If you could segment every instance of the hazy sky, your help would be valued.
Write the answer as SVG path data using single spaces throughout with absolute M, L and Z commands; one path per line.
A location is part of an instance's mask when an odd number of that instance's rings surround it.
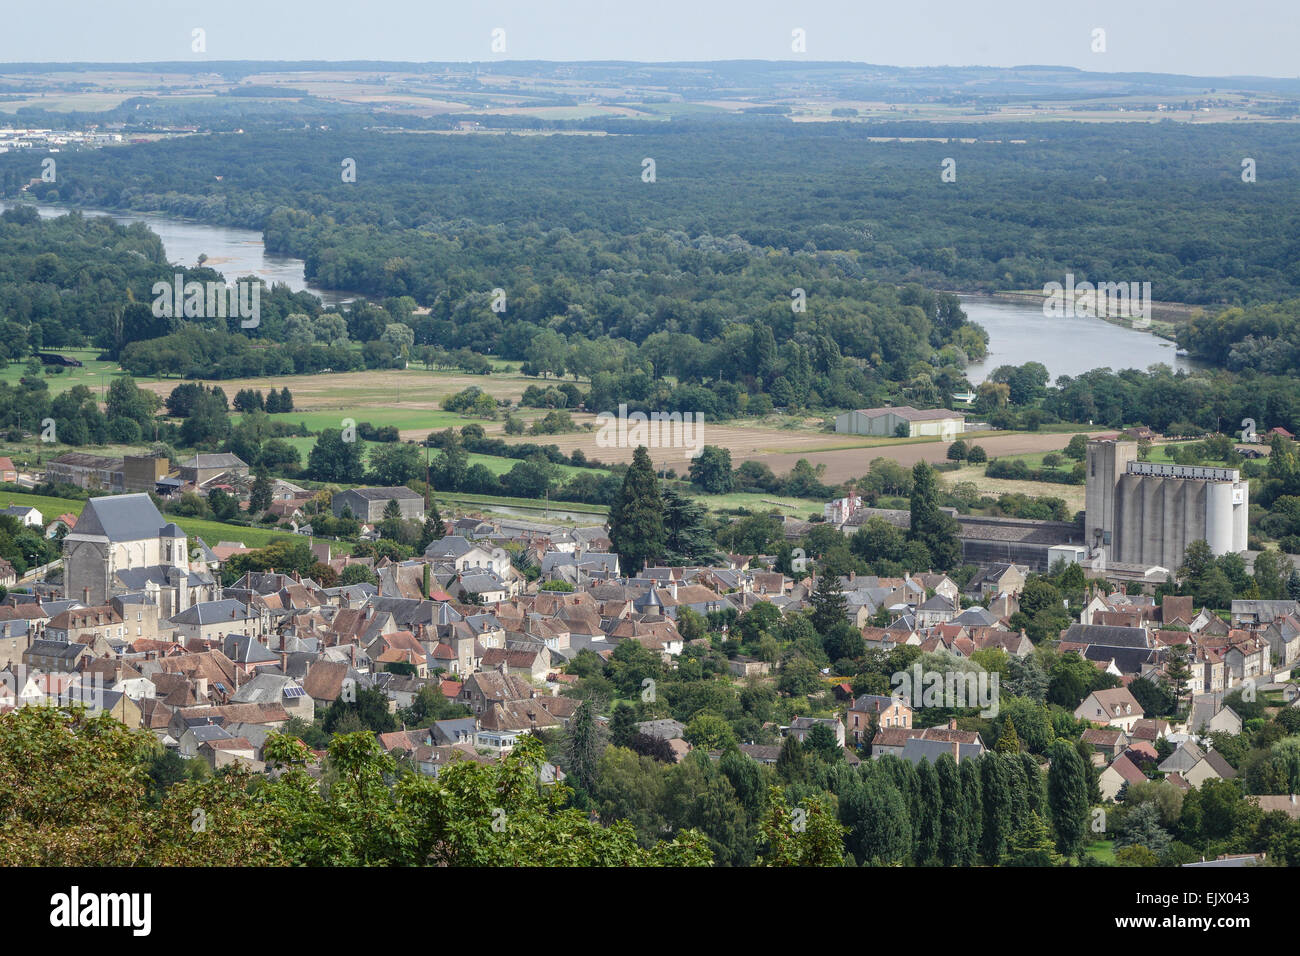
M 198 58 L 229 60 L 369 59 L 458 61 L 499 59 L 634 60 L 792 59 L 791 30 L 806 30 L 807 58 L 899 65 L 981 65 L 1054 64 L 1100 71 L 1140 71 L 1216 75 L 1244 74 L 1293 77 L 1300 75 L 1300 0 L 879 0 L 504 0 L 221 0 L 196 4 L 188 0 L 65 0 L 57 4 L 7 3 L 0 29 L 0 61 L 158 61 Z M 206 30 L 206 55 L 191 52 L 191 30 Z M 506 53 L 491 52 L 491 32 L 505 29 Z M 1105 29 L 1106 52 L 1091 50 L 1095 28 Z

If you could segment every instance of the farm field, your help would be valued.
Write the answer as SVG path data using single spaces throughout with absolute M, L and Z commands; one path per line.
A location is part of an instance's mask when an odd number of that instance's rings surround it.
M 478 422 L 489 436 L 506 438 L 513 443 L 552 444 L 568 455 L 579 448 L 591 459 L 611 464 L 631 462 L 633 447 L 602 447 L 595 414 L 570 412 L 580 431 L 565 434 L 505 436 L 503 420 L 488 420 L 442 410 L 445 397 L 474 385 L 501 399 L 518 400 L 529 386 L 554 383 L 518 374 L 517 367 L 502 362 L 502 371 L 488 376 L 418 369 L 388 370 L 222 380 L 218 383 L 230 399 L 241 389 L 269 390 L 289 387 L 296 410 L 276 416 L 277 420 L 306 424 L 311 431 L 342 426 L 344 418 L 379 426 L 396 425 L 403 440 L 423 441 L 431 432 Z M 699 423 L 693 443 L 717 445 L 731 450 L 733 465 L 752 459 L 768 465 L 777 475 L 788 473 L 801 458 L 825 467 L 822 480 L 833 484 L 863 475 L 874 457 L 889 457 L 908 467 L 921 460 L 933 463 L 945 461 L 948 443 L 934 439 L 911 440 L 838 434 L 821 430 L 821 418 L 804 418 L 782 427 L 772 419 L 751 423 Z M 990 457 L 1042 453 L 1063 448 L 1071 431 L 1044 430 L 1032 433 L 975 432 L 962 437 L 983 445 Z M 686 474 L 691 463 L 687 448 L 649 448 L 656 468 Z M 180 380 L 166 379 L 138 382 L 164 399 Z M 96 384 L 100 368 L 89 368 L 63 384 Z M 498 474 L 512 467 L 513 460 L 482 456 L 482 462 Z M 518 417 L 528 422 L 546 415 L 546 409 L 517 409 Z M 314 439 L 288 438 L 305 460 Z M 120 370 L 108 363 L 97 363 L 106 375 Z M 1087 434 L 1106 434 L 1101 429 Z
M 530 385 L 546 385 L 548 381 L 518 374 L 517 367 L 502 363 L 502 370 L 489 376 L 425 370 L 421 368 L 225 380 L 218 383 L 230 399 L 243 387 L 265 391 L 287 387 L 293 395 L 295 411 L 276 415 L 276 420 L 304 424 L 313 431 L 342 426 L 344 419 L 398 428 L 402 440 L 422 441 L 432 432 L 478 422 L 489 435 L 517 443 L 554 445 L 567 455 L 580 448 L 590 459 L 610 464 L 630 463 L 633 447 L 603 447 L 595 414 L 571 412 L 581 430 L 565 434 L 504 436 L 504 422 L 443 411 L 444 398 L 473 385 L 499 398 L 517 401 Z M 801 458 L 823 468 L 822 481 L 834 484 L 865 475 L 873 458 L 886 457 L 905 465 L 945 462 L 949 443 L 935 439 L 899 439 L 839 434 L 823 431 L 823 418 L 784 419 L 776 416 L 751 422 L 700 423 L 690 445 L 714 444 L 730 450 L 734 465 L 751 459 L 767 465 L 778 475 L 789 473 Z M 1044 453 L 1062 449 L 1069 440 L 1069 431 L 977 432 L 962 437 L 983 446 L 990 457 L 1024 456 L 1037 468 Z M 1046 484 L 985 479 L 980 468 L 954 473 L 962 480 L 974 480 L 985 493 L 1021 492 L 1032 496 L 1059 495 L 1072 505 L 1081 488 Z M 53 391 L 83 383 L 98 391 L 101 383 L 121 371 L 115 364 L 93 360 L 94 350 L 60 350 L 87 362 L 87 367 L 48 377 Z M 690 466 L 689 448 L 649 448 L 656 469 L 686 476 Z M 704 499 L 711 509 L 739 507 L 764 508 L 779 500 L 761 495 L 745 496 L 711 496 Z M 63 447 L 20 443 L 3 449 L 23 464 L 69 450 Z M 516 459 L 472 453 L 469 460 L 501 475 L 513 468 Z M 180 380 L 166 379 L 138 383 L 165 398 Z M 307 436 L 285 439 L 298 450 L 304 464 L 316 439 Z M 809 510 L 812 503 L 780 498 L 780 505 L 795 514 Z M 545 416 L 546 410 L 528 408 L 515 413 L 526 422 Z M 97 454 L 116 455 L 135 450 L 110 446 L 89 450 Z M 13 366 L 0 372 L 16 381 L 23 369 Z M 1159 446 L 1153 447 L 1152 460 L 1165 460 Z M 566 476 L 585 470 L 560 466 Z
M 499 399 L 518 400 L 529 385 L 539 384 L 537 379 L 509 372 L 489 376 L 409 368 L 251 378 L 226 379 L 206 384 L 218 384 L 231 399 L 242 388 L 261 389 L 289 387 L 294 399 L 295 412 L 338 412 L 338 417 L 368 418 L 375 424 L 384 424 L 371 415 L 372 410 L 384 409 L 443 414 L 441 406 L 443 398 L 471 386 L 478 386 Z M 138 383 L 165 398 L 181 380 L 169 379 Z M 411 421 L 413 433 L 402 437 L 416 437 L 421 427 Z
M 932 464 L 946 461 L 948 442 L 900 442 L 887 448 L 871 448 L 802 454 L 779 453 L 744 456 L 768 464 L 778 475 L 789 471 L 799 458 L 805 458 L 814 465 L 827 465 L 821 479 L 827 483 L 839 483 L 865 474 L 873 457 L 887 457 L 909 467 L 922 460 Z M 984 447 L 990 458 L 1006 455 L 1051 451 L 1064 447 L 1066 439 L 1061 434 L 1018 432 L 977 439 L 977 443 Z M 1095 435 L 1108 433 L 1098 430 L 1087 434 Z M 1042 496 L 1044 492 L 1025 492 Z

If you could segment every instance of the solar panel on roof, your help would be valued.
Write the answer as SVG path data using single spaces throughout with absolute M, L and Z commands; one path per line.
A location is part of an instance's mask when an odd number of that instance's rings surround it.
M 293 686 L 286 686 L 283 690 L 283 696 L 286 698 L 293 699 L 302 697 L 306 694 L 304 688 Z

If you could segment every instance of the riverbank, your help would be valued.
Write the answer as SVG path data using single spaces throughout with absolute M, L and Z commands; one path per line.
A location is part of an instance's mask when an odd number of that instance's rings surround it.
M 1176 327 L 1205 311 L 1208 307 L 1185 303 L 1152 301 L 1152 325 L 1144 329 L 1134 328 L 1131 320 L 1126 317 L 1097 313 L 1095 317 L 1120 327 L 1144 332 L 1176 342 Z M 1040 290 L 1012 290 L 995 292 L 961 291 L 949 290 L 949 292 L 963 298 L 981 298 L 1041 308 L 1044 300 L 1044 293 Z

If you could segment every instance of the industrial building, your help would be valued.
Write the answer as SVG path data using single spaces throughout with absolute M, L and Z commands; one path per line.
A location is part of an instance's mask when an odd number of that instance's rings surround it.
M 837 433 L 891 437 L 896 435 L 901 425 L 907 425 L 908 437 L 935 437 L 950 441 L 960 436 L 964 430 L 965 422 L 964 416 L 957 412 L 946 409 L 921 410 L 905 405 L 849 411 L 837 416 L 835 429 Z
M 1068 561 L 1072 546 L 1081 546 L 1082 530 L 1078 523 L 1013 518 L 998 516 L 957 515 L 963 562 L 984 566 L 1001 563 L 1022 565 L 1037 573 L 1047 572 L 1053 563 L 1062 560 Z
M 1111 439 L 1093 439 L 1087 445 L 1085 542 L 1103 563 L 1098 569 L 1109 565 L 1158 566 L 1174 571 L 1182 563 L 1188 543 L 1205 539 L 1214 555 L 1246 551 L 1249 487 L 1237 469 L 1139 462 L 1137 442 Z
M 168 475 L 171 466 L 167 457 L 156 455 L 128 455 L 121 458 L 113 458 L 78 452 L 68 452 L 46 463 L 46 480 L 53 482 L 71 484 L 84 489 L 120 492 L 143 492 L 154 491 L 157 483 Z
M 396 501 L 403 519 L 425 520 L 424 497 L 405 486 L 391 487 L 363 487 L 336 492 L 332 497 L 332 509 L 335 516 L 342 516 L 347 510 L 359 521 L 372 524 L 382 520 L 384 510 L 390 501 Z

